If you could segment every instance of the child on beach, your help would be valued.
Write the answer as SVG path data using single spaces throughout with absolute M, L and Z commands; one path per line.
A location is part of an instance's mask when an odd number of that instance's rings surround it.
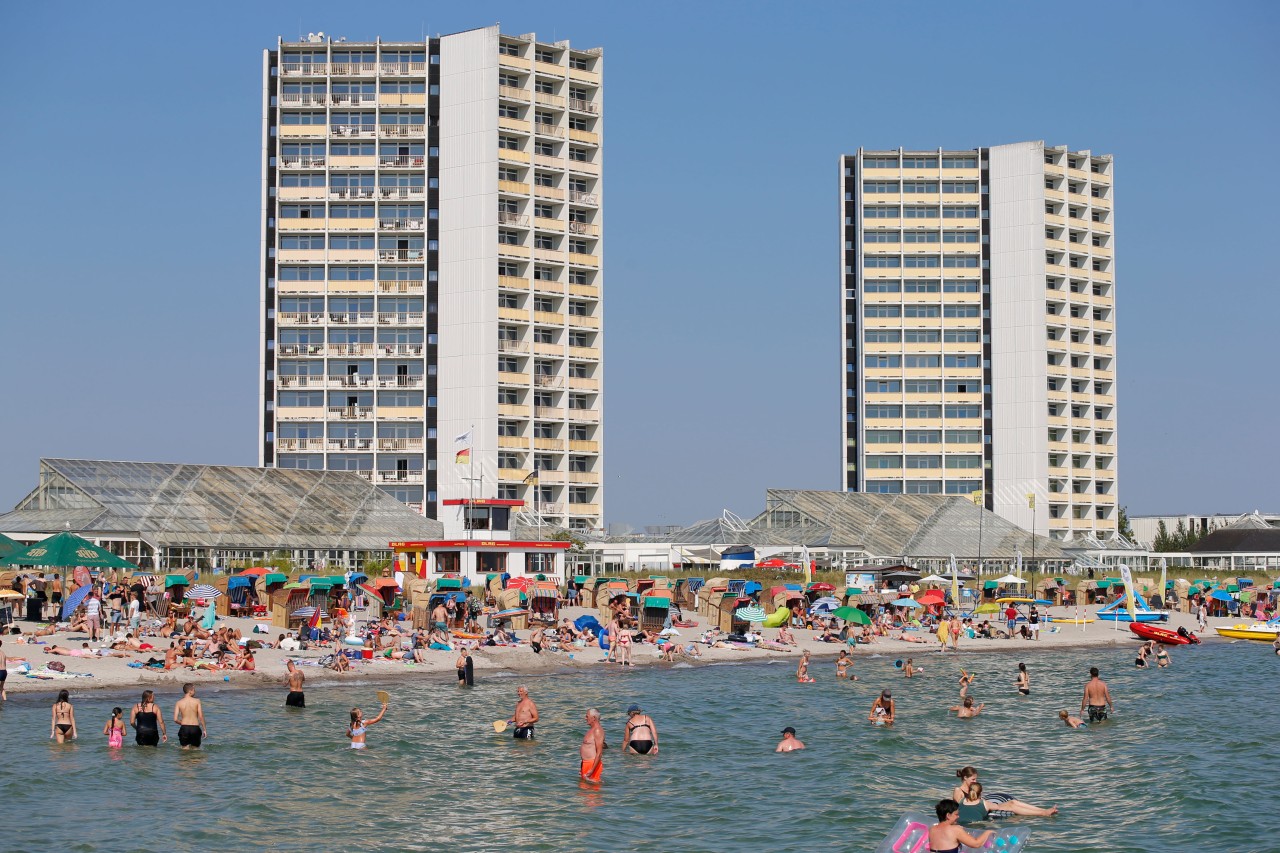
M 808 674 L 808 669 L 811 652 L 807 650 L 803 652 L 797 668 L 796 678 L 798 683 L 814 683 L 815 679 Z
M 108 722 L 104 725 L 103 734 L 108 737 L 108 748 L 121 748 L 123 744 L 123 740 L 125 728 L 122 718 L 123 710 L 119 707 L 112 708 L 112 716 Z

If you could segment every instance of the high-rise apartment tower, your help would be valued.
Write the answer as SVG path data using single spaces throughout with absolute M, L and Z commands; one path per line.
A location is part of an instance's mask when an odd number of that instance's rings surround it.
M 356 471 L 455 532 L 469 502 L 482 500 L 537 512 L 545 521 L 585 530 L 602 524 L 602 51 L 539 41 L 534 35 L 504 36 L 496 26 L 415 42 L 353 42 L 313 36 L 265 51 L 263 66 L 263 157 L 260 463 L 269 466 Z
M 1117 459 L 1112 158 L 1028 142 L 964 151 L 860 151 L 840 159 L 843 405 L 842 478 L 846 490 L 887 493 L 974 494 L 991 510 L 1024 528 L 1064 539 L 1093 533 L 1104 539 L 1117 528 Z

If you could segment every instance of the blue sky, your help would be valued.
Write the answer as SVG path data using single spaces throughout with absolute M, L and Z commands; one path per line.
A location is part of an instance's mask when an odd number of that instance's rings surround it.
M 1147 3 L 1042 3 L 435 3 L 3 4 L 6 129 L 0 150 L 10 167 L 0 212 L 6 404 L 0 416 L 0 509 L 33 487 L 40 455 L 254 465 L 256 454 L 261 49 L 316 29 L 352 40 L 416 38 L 490 24 L 605 49 L 607 521 L 636 524 L 689 522 L 728 509 L 758 512 L 765 487 L 839 488 L 840 374 L 837 156 L 861 146 L 963 148 L 1034 139 L 1116 155 L 1120 499 L 1133 513 L 1280 510 L 1276 330 L 1280 285 L 1270 252 L 1279 224 L 1274 148 L 1280 135 L 1278 5 L 1263 3 Z

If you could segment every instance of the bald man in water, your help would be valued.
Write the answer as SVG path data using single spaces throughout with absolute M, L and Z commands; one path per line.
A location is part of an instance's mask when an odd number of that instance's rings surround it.
M 585 782 L 596 784 L 600 783 L 603 766 L 602 759 L 603 751 L 606 747 L 604 731 L 601 725 L 598 709 L 591 708 L 586 712 L 585 717 L 589 727 L 583 738 L 580 748 L 580 779 Z

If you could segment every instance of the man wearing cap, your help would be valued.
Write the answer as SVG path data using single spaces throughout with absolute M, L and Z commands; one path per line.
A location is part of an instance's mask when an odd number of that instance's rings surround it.
M 650 717 L 644 713 L 639 705 L 633 704 L 627 709 L 628 719 L 626 725 L 624 737 L 624 754 L 629 751 L 639 754 L 658 754 L 658 735 L 656 726 Z
M 776 747 L 775 752 L 790 752 L 805 749 L 805 744 L 796 737 L 796 731 L 793 727 L 787 726 L 782 731 L 783 738 Z
M 884 690 L 873 703 L 868 719 L 875 725 L 892 726 L 895 720 L 896 712 L 895 705 L 889 690 Z

